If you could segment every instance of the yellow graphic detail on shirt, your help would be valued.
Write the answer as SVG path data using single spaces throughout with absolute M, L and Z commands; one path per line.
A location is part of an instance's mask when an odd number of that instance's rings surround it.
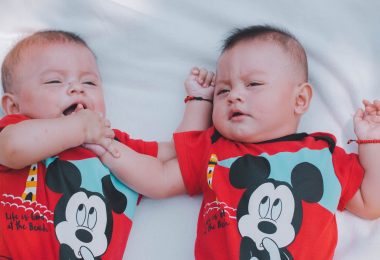
M 216 165 L 218 160 L 216 154 L 211 154 L 210 159 L 208 163 L 207 174 L 207 181 L 208 185 L 212 190 L 212 182 L 214 171 Z
M 37 164 L 32 164 L 29 170 L 29 173 L 26 182 L 24 191 L 21 197 L 24 200 L 36 201 L 37 185 Z

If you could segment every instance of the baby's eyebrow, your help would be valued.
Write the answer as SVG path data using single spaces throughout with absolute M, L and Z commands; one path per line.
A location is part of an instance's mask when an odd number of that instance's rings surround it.
M 63 70 L 55 69 L 46 69 L 48 70 L 44 70 L 41 74 L 43 76 L 49 74 L 54 74 L 52 73 L 59 74 L 63 74 L 64 72 Z
M 257 75 L 263 75 L 267 74 L 267 72 L 262 70 L 256 69 L 255 69 L 248 71 L 249 72 L 243 74 L 242 77 L 243 79 L 247 79 L 251 77 L 252 75 L 256 76 Z
M 95 78 L 96 79 L 100 79 L 100 77 L 97 73 L 85 71 L 85 72 L 80 73 L 80 77 L 85 77 L 90 76 Z
M 215 84 L 218 85 L 222 84 L 225 85 L 229 85 L 230 84 L 230 80 L 222 80 L 224 79 L 220 80 L 216 79 Z

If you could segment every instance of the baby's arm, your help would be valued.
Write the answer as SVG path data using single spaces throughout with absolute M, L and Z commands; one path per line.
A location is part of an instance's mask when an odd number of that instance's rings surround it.
M 215 75 L 214 73 L 203 68 L 193 67 L 188 77 L 185 82 L 185 87 L 188 97 L 202 98 L 202 100 L 193 99 L 186 102 L 185 112 L 181 122 L 176 131 L 177 132 L 191 131 L 200 130 L 204 130 L 211 126 L 211 122 L 212 102 L 214 93 Z
M 183 117 L 179 125 L 176 130 L 176 132 L 203 130 L 207 129 L 211 124 L 212 103 L 214 91 L 215 75 L 214 73 L 203 68 L 193 67 L 184 83 L 186 92 L 189 97 L 195 97 L 205 99 L 203 100 L 190 100 L 185 103 L 185 109 Z M 172 142 L 159 142 L 158 157 L 161 161 L 166 161 L 177 156 L 176 155 L 174 146 Z
M 347 205 L 347 209 L 361 217 L 371 219 L 380 217 L 380 205 L 379 201 L 380 193 L 380 143 L 364 143 L 360 144 L 358 150 L 360 162 L 365 171 L 364 179 L 363 179 L 360 190 L 356 193 L 351 201 Z M 358 109 L 354 117 L 354 129 L 357 136 L 358 140 L 380 140 L 380 100 L 376 100 L 372 103 L 364 99 L 363 103 L 366 109 Z
M 212 102 L 214 90 L 215 75 L 214 73 L 203 68 L 194 67 L 191 70 L 187 78 L 184 83 L 187 95 L 193 97 L 199 97 L 206 100 L 192 100 L 185 103 L 185 109 L 183 117 L 179 125 L 176 130 L 176 132 L 180 132 L 201 130 L 205 130 L 210 126 L 211 122 Z M 158 158 L 162 161 L 167 161 L 176 157 L 176 154 L 174 146 L 172 142 L 160 142 L 158 145 Z
M 113 157 L 110 153 L 106 152 L 100 158 L 102 161 L 118 179 L 142 195 L 153 198 L 161 198 L 170 197 L 175 195 L 184 194 L 186 191 L 182 178 L 177 158 L 174 158 L 166 161 L 162 161 L 159 159 L 151 156 L 138 153 L 122 143 L 115 141 L 115 148 L 119 151 L 120 155 L 118 158 Z
M 186 191 L 176 156 L 173 143 L 159 143 L 158 157 L 156 158 L 138 153 L 126 146 L 118 142 L 115 142 L 115 147 L 120 153 L 120 157 L 116 158 L 107 153 L 99 154 L 100 158 L 119 179 L 133 189 L 142 194 L 148 197 L 157 198 L 163 198 L 185 193 Z M 176 131 L 204 130 L 210 126 L 210 119 L 212 108 L 212 102 L 201 100 L 186 101 L 185 115 Z M 200 97 L 207 99 L 212 100 L 214 89 L 214 73 L 208 71 L 204 69 L 193 68 L 185 82 L 186 91 L 189 96 Z
M 110 126 L 109 121 L 95 112 L 86 109 L 82 109 L 68 116 L 58 118 L 46 119 L 31 119 L 7 126 L 0 133 L 0 164 L 15 169 L 20 169 L 26 166 L 73 147 L 78 146 L 84 143 L 95 143 L 100 145 L 114 154 L 116 153 L 112 145 L 112 141 L 114 134 Z

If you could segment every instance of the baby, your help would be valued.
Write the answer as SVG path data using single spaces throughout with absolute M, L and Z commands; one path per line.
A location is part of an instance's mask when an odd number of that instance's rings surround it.
M 345 209 L 362 218 L 373 219 L 380 216 L 380 205 L 378 201 L 380 194 L 380 101 L 363 101 L 364 109 L 358 109 L 354 116 L 354 128 L 359 146 L 358 154 L 348 154 L 341 148 L 337 146 L 335 137 L 328 133 L 298 133 L 297 129 L 302 116 L 308 110 L 312 95 L 312 87 L 308 80 L 307 56 L 300 42 L 290 33 L 275 27 L 258 25 L 235 30 L 226 40 L 217 65 L 212 117 L 213 126 L 204 131 L 176 132 L 174 136 L 177 158 L 164 162 L 135 152 L 121 144 L 115 144 L 121 154 L 120 158 L 114 158 L 107 151 L 100 159 L 125 183 L 142 194 L 155 198 L 166 197 L 186 193 L 190 195 L 203 194 L 203 200 L 199 214 L 195 247 L 195 259 L 332 259 L 337 242 L 336 211 Z M 208 103 L 208 97 L 201 96 L 197 99 L 190 99 L 189 103 L 201 102 Z
M 37 32 L 19 41 L 6 56 L 2 66 L 2 81 L 4 92 L 1 101 L 5 115 L 0 122 L 0 257 L 12 259 L 92 259 L 97 258 L 122 259 L 138 198 L 138 194 L 118 181 L 93 153 L 82 147 L 86 145 L 104 150 L 117 157 L 119 153 L 115 147 L 114 139 L 137 152 L 166 161 L 176 156 L 172 143 L 147 142 L 140 140 L 133 140 L 126 133 L 110 128 L 110 123 L 105 117 L 105 105 L 101 78 L 94 53 L 79 36 L 70 32 L 52 30 Z M 204 69 L 194 68 L 185 83 L 189 90 L 194 89 L 193 94 L 212 95 L 214 74 Z M 185 110 L 190 121 L 194 112 L 201 115 L 197 121 L 188 122 L 185 117 L 178 129 L 205 129 L 208 125 L 208 114 L 211 109 L 211 104 L 197 103 Z

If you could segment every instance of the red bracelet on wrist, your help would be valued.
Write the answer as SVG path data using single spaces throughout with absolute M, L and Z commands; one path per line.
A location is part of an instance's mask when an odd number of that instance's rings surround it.
M 186 103 L 189 101 L 195 100 L 200 101 L 207 101 L 211 103 L 213 103 L 213 100 L 200 97 L 190 96 L 186 96 L 186 98 L 184 100 L 185 104 Z
M 349 144 L 353 142 L 356 142 L 358 144 L 369 144 L 380 143 L 380 139 L 376 139 L 364 140 L 359 140 L 351 139 L 346 143 Z

